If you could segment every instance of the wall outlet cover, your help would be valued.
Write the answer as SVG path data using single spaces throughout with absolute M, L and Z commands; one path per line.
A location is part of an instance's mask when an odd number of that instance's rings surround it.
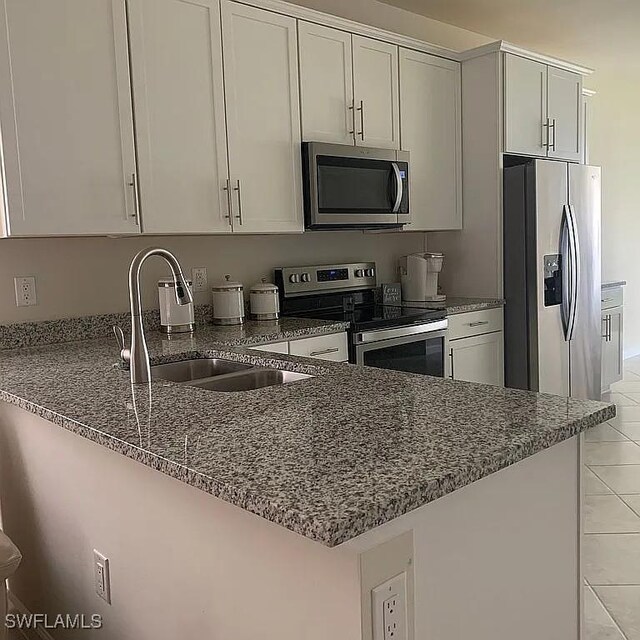
M 197 267 L 192 269 L 193 292 L 202 292 L 207 291 L 208 287 L 208 282 L 207 271 L 206 267 Z
M 26 306 L 32 306 L 37 305 L 36 287 L 35 282 L 35 277 L 31 276 L 24 277 L 15 277 L 14 282 L 17 307 Z

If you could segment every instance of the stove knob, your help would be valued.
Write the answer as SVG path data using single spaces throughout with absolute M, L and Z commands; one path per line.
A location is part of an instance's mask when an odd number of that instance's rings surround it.
M 300 279 L 298 274 L 291 274 L 289 278 L 289 281 L 292 283 L 297 283 L 301 280 Z
M 365 270 L 361 269 L 356 269 L 355 272 L 355 276 L 358 277 L 364 277 L 365 275 Z
M 366 269 L 365 273 L 367 277 L 374 277 L 375 275 L 375 269 L 371 268 L 367 269 Z
M 307 283 L 311 281 L 311 278 L 309 273 L 302 273 L 301 277 L 301 281 Z

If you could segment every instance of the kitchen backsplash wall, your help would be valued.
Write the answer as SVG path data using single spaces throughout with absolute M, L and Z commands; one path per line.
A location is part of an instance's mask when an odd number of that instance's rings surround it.
M 396 263 L 399 256 L 424 249 L 424 233 L 369 233 L 341 231 L 309 233 L 301 235 L 244 236 L 191 236 L 112 238 L 10 239 L 0 241 L 0 324 L 42 320 L 126 311 L 128 307 L 128 267 L 131 259 L 138 250 L 150 246 L 162 246 L 175 252 L 188 275 L 193 267 L 207 267 L 209 284 L 227 274 L 244 283 L 247 288 L 264 277 L 272 279 L 272 268 L 280 266 L 373 260 L 378 264 L 378 282 L 396 281 Z M 158 258 L 150 258 L 143 268 L 143 308 L 158 308 L 157 279 L 169 275 L 167 266 Z M 17 307 L 15 301 L 14 276 L 35 276 L 38 305 L 29 307 Z M 210 302 L 210 293 L 197 293 L 196 303 Z

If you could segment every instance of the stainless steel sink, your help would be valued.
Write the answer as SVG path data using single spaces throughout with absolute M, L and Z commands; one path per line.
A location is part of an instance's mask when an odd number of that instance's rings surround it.
M 199 358 L 156 365 L 151 367 L 152 379 L 158 379 L 181 383 L 209 378 L 216 376 L 252 369 L 253 365 L 246 364 L 222 359 L 212 358 Z
M 204 389 L 225 392 L 235 392 L 252 390 L 271 386 L 284 384 L 313 377 L 309 374 L 258 366 L 227 360 L 215 358 L 197 358 L 188 360 L 156 365 L 151 367 L 152 379 L 159 380 L 164 380 Z
M 269 386 L 286 384 L 293 381 L 306 379 L 312 377 L 311 375 L 295 372 L 282 370 L 263 368 L 256 368 L 248 371 L 232 374 L 200 382 L 194 382 L 192 385 L 204 389 L 227 392 L 233 392 L 253 390 Z

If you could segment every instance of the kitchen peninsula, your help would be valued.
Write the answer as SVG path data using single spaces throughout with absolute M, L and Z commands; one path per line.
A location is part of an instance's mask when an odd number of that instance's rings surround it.
M 371 589 L 402 574 L 406 598 L 407 639 L 577 638 L 580 615 L 580 432 L 614 416 L 612 405 L 256 351 L 241 344 L 225 347 L 203 332 L 184 342 L 148 335 L 152 364 L 191 358 L 212 357 L 304 373 L 313 377 L 286 384 L 236 393 L 220 393 L 159 380 L 132 388 L 127 373 L 118 366 L 114 340 L 96 339 L 0 352 L 1 480 L 3 527 L 24 553 L 25 563 L 12 585 L 15 595 L 31 612 L 98 611 L 105 621 L 101 639 L 142 640 L 163 637 L 308 640 L 371 640 Z M 111 605 L 94 596 L 93 548 L 110 557 Z M 314 321 L 281 339 L 341 331 L 343 327 Z

